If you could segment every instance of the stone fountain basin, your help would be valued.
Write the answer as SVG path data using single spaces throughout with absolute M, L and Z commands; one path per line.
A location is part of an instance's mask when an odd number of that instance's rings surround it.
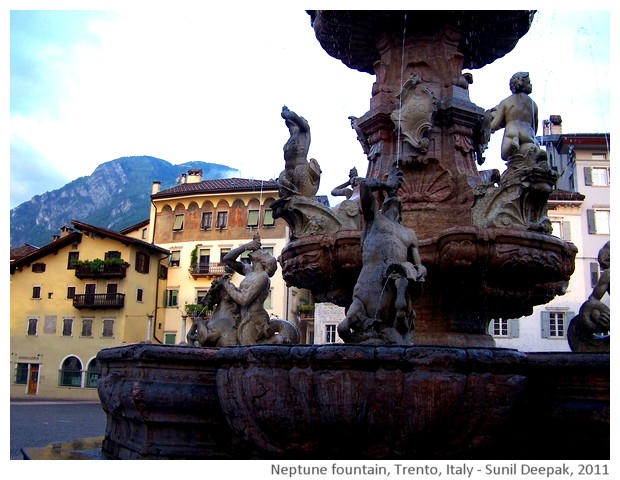
M 428 270 L 421 297 L 413 303 L 417 313 L 415 332 L 417 344 L 451 345 L 461 347 L 495 345 L 490 336 L 487 341 L 446 343 L 446 335 L 451 332 L 482 335 L 486 334 L 488 323 L 492 318 L 515 318 L 531 315 L 534 306 L 547 303 L 555 297 L 564 293 L 575 267 L 574 259 L 577 252 L 575 245 L 549 234 L 513 228 L 482 228 L 473 225 L 447 228 L 434 237 L 419 239 L 419 249 L 422 263 Z M 316 302 L 331 302 L 346 308 L 351 304 L 353 290 L 362 266 L 361 261 L 360 230 L 344 230 L 333 234 L 310 235 L 291 240 L 282 251 L 279 260 L 286 284 L 310 290 Z
M 499 349 L 465 349 L 440 347 L 360 346 L 343 344 L 318 346 L 256 346 L 225 348 L 219 354 L 221 364 L 216 380 L 222 411 L 235 435 L 250 449 L 249 456 L 253 458 L 328 459 L 414 459 L 557 458 L 565 458 L 567 450 L 581 444 L 579 455 L 604 455 L 609 452 L 608 364 L 601 358 L 568 355 L 538 358 L 515 350 Z M 578 379 L 582 368 L 590 368 L 589 380 Z
M 526 353 L 506 349 L 472 348 L 336 345 L 263 345 L 213 348 L 144 344 L 135 344 L 103 350 L 97 355 L 103 369 L 98 391 L 108 421 L 101 451 L 106 458 L 121 459 L 490 459 L 608 459 L 610 452 L 610 377 L 609 354 L 587 353 Z

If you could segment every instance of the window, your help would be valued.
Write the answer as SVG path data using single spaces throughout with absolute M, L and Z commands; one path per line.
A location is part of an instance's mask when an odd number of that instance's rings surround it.
M 325 329 L 326 334 L 325 341 L 327 343 L 336 343 L 336 325 L 334 324 L 328 324 L 324 326 L 326 330 Z
M 490 335 L 495 337 L 512 338 L 519 338 L 519 319 L 494 319 L 490 322 L 488 331 Z
M 174 307 L 178 306 L 178 289 L 167 289 L 166 291 L 165 289 L 164 300 L 164 306 L 167 307 Z
M 174 345 L 176 342 L 176 333 L 164 333 L 164 344 Z
M 263 304 L 264 308 L 267 309 L 272 309 L 272 293 L 271 289 L 268 293 L 268 295 Z
M 35 273 L 41 273 L 45 272 L 46 268 L 46 264 L 44 263 L 34 263 L 32 266 L 32 272 Z
M 220 262 L 222 262 L 224 258 L 231 250 L 230 248 L 221 248 L 220 251 Z
M 107 251 L 109 252 L 105 252 L 104 257 L 105 260 L 120 259 L 121 259 L 121 252 L 117 251 Z
M 273 217 L 273 211 L 270 209 L 266 209 L 264 214 L 263 221 L 263 225 L 266 226 L 272 226 L 275 224 L 275 220 Z
M 66 386 L 81 387 L 82 365 L 79 359 L 74 356 L 72 356 L 65 359 L 61 367 L 60 373 L 59 384 L 61 386 Z
M 33 286 L 32 293 L 32 299 L 41 299 L 41 286 Z
M 171 254 L 169 258 L 169 266 L 172 267 L 179 267 L 180 265 L 180 257 L 181 253 L 180 250 L 174 250 L 176 251 L 171 251 Z
M 30 336 L 36 336 L 37 334 L 37 329 L 38 319 L 36 318 L 32 317 L 28 319 L 27 331 L 27 335 Z
M 75 297 L 76 291 L 76 287 L 74 286 L 68 286 L 67 289 L 66 299 L 72 299 Z
M 148 239 L 147 238 L 147 229 L 145 228 L 143 229 L 142 230 L 141 238 L 144 240 Z
M 184 219 L 184 214 L 176 214 L 173 227 L 173 231 L 179 231 L 183 229 Z
M 103 321 L 103 325 L 102 336 L 108 338 L 113 337 L 114 333 L 114 320 L 112 319 L 104 319 Z
M 553 235 L 558 237 L 564 240 L 569 241 L 571 240 L 570 222 L 568 221 L 552 220 L 551 222 Z
M 209 271 L 210 257 L 210 249 L 206 248 L 200 248 L 198 254 L 198 264 L 200 268 L 200 273 L 205 273 Z
M 63 322 L 62 336 L 72 336 L 73 330 L 73 318 L 65 318 L 64 317 Z
M 609 168 L 592 167 L 592 185 L 597 186 L 608 186 L 610 182 L 609 179 Z
M 98 360 L 96 358 L 91 360 L 89 364 L 87 369 L 86 376 L 85 387 L 90 388 L 96 388 L 98 381 L 101 376 L 101 366 Z
M 106 285 L 106 299 L 108 300 L 115 301 L 117 298 L 118 288 L 118 284 L 116 283 L 110 283 Z
M 607 209 L 587 209 L 587 215 L 588 233 L 593 234 L 610 234 L 610 211 Z
M 248 217 L 247 226 L 250 227 L 257 227 L 259 223 L 259 210 L 249 210 L 248 213 Z
M 569 320 L 574 316 L 574 312 L 563 312 L 545 311 L 541 313 L 542 319 L 542 337 L 545 338 L 560 339 L 565 338 Z
M 144 290 L 141 288 L 137 288 L 136 295 L 136 301 L 139 302 L 143 302 L 143 300 Z
M 168 267 L 160 264 L 159 267 L 159 279 L 162 280 L 166 280 L 168 277 Z
M 79 252 L 75 251 L 69 252 L 67 269 L 76 269 L 78 261 L 79 261 Z
M 204 230 L 212 229 L 213 212 L 205 212 L 201 214 L 203 215 L 202 216 L 200 228 Z
M 217 217 L 216 228 L 221 229 L 227 228 L 228 218 L 228 213 L 227 211 L 225 212 L 217 212 Z
M 92 337 L 92 333 L 93 319 L 83 319 L 82 321 L 82 325 L 81 336 L 84 337 Z
M 17 363 L 16 365 L 14 383 L 16 384 L 20 384 L 27 385 L 29 364 L 25 363 Z
M 590 186 L 609 186 L 610 182 L 610 172 L 608 167 L 584 167 L 584 179 L 585 185 Z
M 196 289 L 196 299 L 195 303 L 197 304 L 201 304 L 202 301 L 205 296 L 206 294 L 207 296 L 208 291 L 207 289 L 203 290 L 202 289 L 198 289 L 197 291 Z
M 150 260 L 150 256 L 142 252 L 136 252 L 136 271 L 140 273 L 147 274 L 149 273 Z

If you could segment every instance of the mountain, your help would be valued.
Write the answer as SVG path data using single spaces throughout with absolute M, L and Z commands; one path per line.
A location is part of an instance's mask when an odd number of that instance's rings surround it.
M 222 165 L 203 162 L 188 162 L 177 166 L 161 159 L 148 156 L 133 156 L 120 158 L 100 164 L 90 176 L 81 177 L 56 190 L 35 196 L 31 200 L 21 204 L 10 211 L 10 247 L 17 247 L 27 244 L 39 247 L 48 244 L 63 225 L 70 225 L 71 220 L 77 220 L 97 226 L 118 231 L 148 219 L 150 210 L 150 198 L 153 181 L 160 181 L 162 190 L 176 185 L 180 175 L 191 169 L 203 169 L 203 179 L 227 178 L 239 174 L 238 170 Z

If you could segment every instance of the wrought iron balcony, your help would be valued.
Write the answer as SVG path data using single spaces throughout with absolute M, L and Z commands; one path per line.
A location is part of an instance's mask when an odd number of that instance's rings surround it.
M 76 294 L 73 299 L 73 307 L 79 309 L 103 309 L 107 308 L 118 309 L 124 307 L 125 294 L 117 293 L 106 293 L 104 294 Z
M 201 264 L 193 265 L 188 268 L 189 272 L 194 278 L 201 277 L 219 277 L 227 273 L 232 273 L 233 271 L 223 263 L 219 262 L 217 263 Z
M 89 265 L 79 265 L 75 267 L 75 276 L 81 279 L 86 278 L 125 278 L 128 264 L 110 264 L 108 265 L 102 264 L 97 266 Z

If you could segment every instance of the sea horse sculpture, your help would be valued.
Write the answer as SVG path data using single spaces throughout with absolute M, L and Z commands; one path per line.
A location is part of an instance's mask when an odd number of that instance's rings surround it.
M 361 240 L 362 246 L 362 268 L 353 292 L 353 299 L 344 319 L 337 328 L 340 337 L 347 343 L 382 344 L 392 344 L 409 345 L 413 344 L 413 332 L 415 321 L 415 311 L 411 303 L 420 296 L 427 269 L 422 265 L 418 247 L 418 239 L 414 232 L 401 224 L 401 215 L 402 205 L 397 193 L 403 181 L 401 170 L 393 170 L 385 183 L 376 178 L 364 178 L 359 180 L 360 190 L 360 201 L 364 224 Z M 386 195 L 379 209 L 374 193 L 382 190 Z

